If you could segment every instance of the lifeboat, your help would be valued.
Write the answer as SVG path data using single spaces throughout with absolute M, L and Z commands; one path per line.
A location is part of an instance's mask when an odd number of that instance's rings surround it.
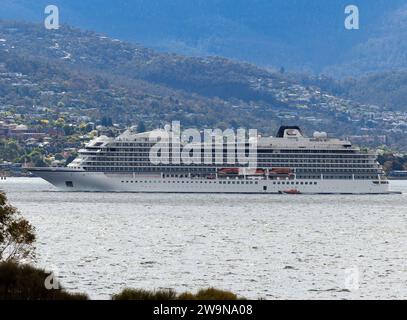
M 287 194 L 294 195 L 301 194 L 301 192 L 297 189 L 288 189 L 290 190 L 286 190 L 282 191 L 283 194 Z
M 236 175 L 243 176 L 264 176 L 266 172 L 265 169 L 258 168 L 254 169 L 248 168 L 225 168 L 218 170 L 218 175 L 234 176 L 238 176 Z
M 241 168 L 240 173 L 240 175 L 249 176 L 264 176 L 266 172 L 266 170 L 265 169 L 257 168 Z
M 263 169 L 256 169 L 255 171 L 255 175 L 264 175 L 265 174 L 265 170 Z
M 272 168 L 269 172 L 270 175 L 288 175 L 293 174 L 293 172 L 291 168 Z
M 223 168 L 224 169 L 220 169 L 218 172 L 219 175 L 238 175 L 239 173 L 239 168 Z

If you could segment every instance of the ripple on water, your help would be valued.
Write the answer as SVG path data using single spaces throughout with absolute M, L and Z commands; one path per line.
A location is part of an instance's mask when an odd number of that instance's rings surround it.
M 249 298 L 286 299 L 312 299 L 407 298 L 407 270 L 404 265 L 406 254 L 404 249 L 407 242 L 407 222 L 404 214 L 407 203 L 407 195 L 375 196 L 302 196 L 228 195 L 179 195 L 55 192 L 54 188 L 38 179 L 9 179 L 2 184 L 10 199 L 36 227 L 38 235 L 37 248 L 40 266 L 56 268 L 66 289 L 89 293 L 94 298 L 106 298 L 126 287 L 153 289 L 164 288 L 193 291 L 199 288 L 212 286 L 230 290 Z M 407 182 L 391 182 L 395 189 L 407 192 Z M 359 290 L 348 290 L 349 281 L 356 277 L 359 284 Z

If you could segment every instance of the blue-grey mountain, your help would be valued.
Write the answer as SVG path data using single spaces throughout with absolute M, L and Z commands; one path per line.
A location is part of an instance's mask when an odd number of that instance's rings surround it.
M 364 0 L 352 1 L 360 9 L 360 30 L 349 31 L 344 28 L 344 7 L 350 4 L 348 0 L 327 1 L 323 0 L 175 0 L 141 0 L 123 1 L 101 0 L 56 0 L 52 2 L 60 7 L 61 22 L 79 27 L 104 33 L 112 37 L 139 43 L 164 51 L 199 56 L 218 55 L 276 68 L 284 67 L 288 70 L 323 72 L 338 76 L 354 75 L 371 71 L 386 71 L 390 69 L 405 69 L 407 65 L 405 57 L 407 38 L 405 33 L 407 29 L 405 1 Z M 49 0 L 2 0 L 0 18 L 21 20 L 40 21 L 44 19 L 44 7 L 49 4 Z

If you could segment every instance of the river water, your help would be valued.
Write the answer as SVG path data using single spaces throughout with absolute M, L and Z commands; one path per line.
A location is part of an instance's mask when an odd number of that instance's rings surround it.
M 181 291 L 195 291 L 200 288 L 213 287 L 229 290 L 247 298 L 280 299 L 347 299 L 380 298 L 384 299 L 407 298 L 407 181 L 392 181 L 391 188 L 396 191 L 403 191 L 402 195 L 369 195 L 364 196 L 336 195 L 313 196 L 307 195 L 229 195 L 97 193 L 74 193 L 58 192 L 52 186 L 38 178 L 12 178 L 0 182 L 0 189 L 5 190 L 10 200 L 37 229 L 37 265 L 54 271 L 64 286 L 71 291 L 88 293 L 92 298 L 104 299 L 126 287 L 150 289 L 171 288 Z

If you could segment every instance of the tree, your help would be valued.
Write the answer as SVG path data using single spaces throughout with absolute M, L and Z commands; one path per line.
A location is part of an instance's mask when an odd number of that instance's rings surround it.
M 1 156 L 0 156 L 3 160 L 8 161 L 14 162 L 17 158 L 23 154 L 23 151 L 17 141 L 13 140 L 6 140 L 0 144 L 0 152 Z
M 21 215 L 18 210 L 9 204 L 6 195 L 0 191 L 0 261 L 13 261 L 17 262 L 24 259 L 34 258 L 34 243 L 36 239 L 34 227 L 26 220 Z

